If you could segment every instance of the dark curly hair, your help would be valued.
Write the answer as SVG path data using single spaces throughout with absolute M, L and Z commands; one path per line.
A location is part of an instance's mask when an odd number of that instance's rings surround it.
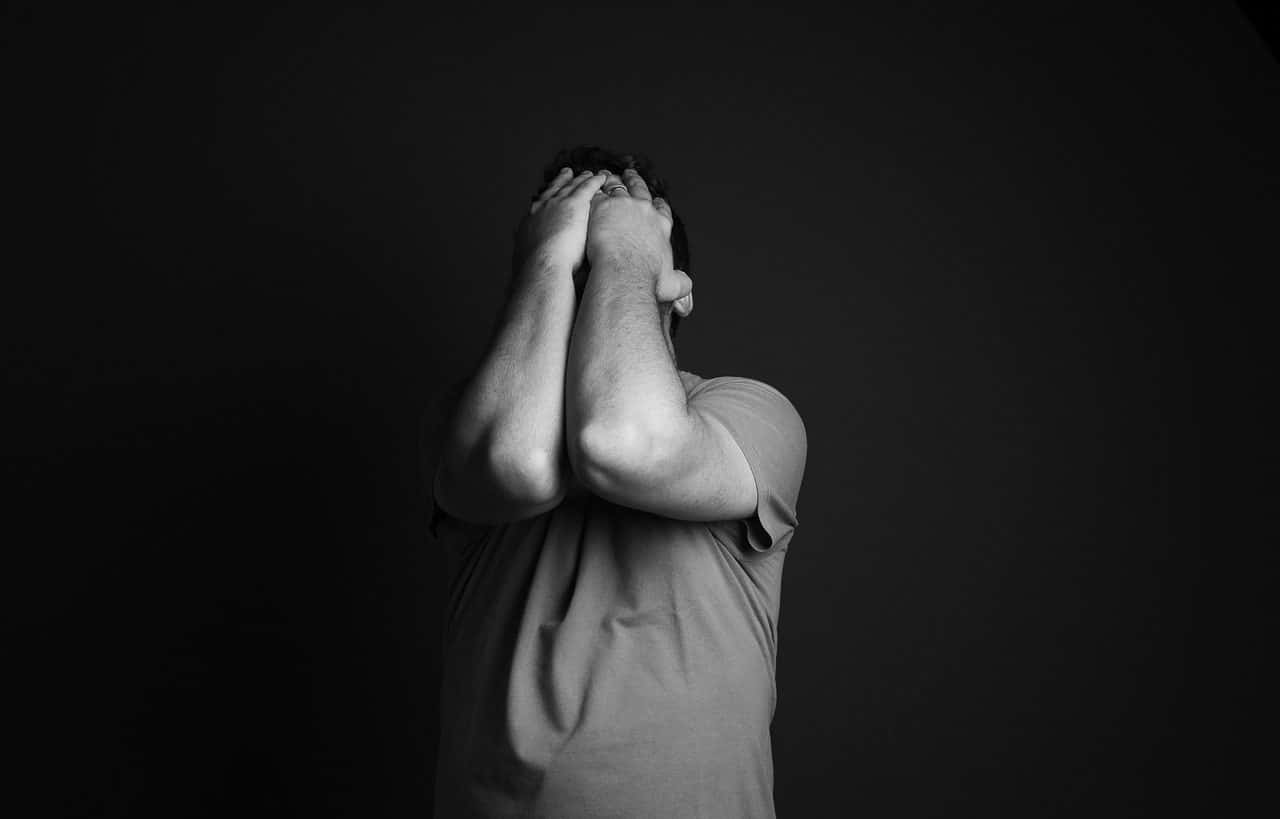
M 561 149 L 545 167 L 542 182 L 538 190 L 544 189 L 563 167 L 570 167 L 575 174 L 584 171 L 608 170 L 620 174 L 624 169 L 631 168 L 637 171 L 644 180 L 653 196 L 665 199 L 672 208 L 673 224 L 670 238 L 674 267 L 683 271 L 691 277 L 689 246 L 684 224 L 670 197 L 667 182 L 655 173 L 651 159 L 644 154 L 624 154 L 593 145 L 580 145 L 576 147 Z M 676 337 L 681 316 L 672 309 L 670 316 L 670 333 L 672 340 Z

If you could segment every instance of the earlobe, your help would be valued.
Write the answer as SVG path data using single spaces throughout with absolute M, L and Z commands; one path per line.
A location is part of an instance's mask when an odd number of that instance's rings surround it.
M 689 294 L 677 300 L 674 304 L 674 308 L 681 317 L 685 317 L 692 313 L 693 307 L 693 295 L 691 291 Z

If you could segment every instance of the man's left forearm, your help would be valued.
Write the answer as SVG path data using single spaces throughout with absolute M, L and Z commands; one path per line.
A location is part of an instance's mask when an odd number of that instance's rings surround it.
M 622 255 L 600 259 L 588 278 L 574 323 L 565 371 L 565 406 L 566 438 L 571 461 L 583 480 L 586 466 L 624 463 L 646 456 L 665 433 L 688 416 L 686 394 L 668 345 L 655 290 L 656 272 L 649 269 L 650 260 Z

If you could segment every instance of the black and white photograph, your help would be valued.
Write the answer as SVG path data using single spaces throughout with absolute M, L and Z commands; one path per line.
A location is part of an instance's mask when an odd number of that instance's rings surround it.
M 1223 816 L 1273 812 L 1277 678 L 1263 672 L 1273 646 L 1275 415 L 1262 401 L 1275 374 L 1271 280 L 1280 269 L 1280 84 L 1276 16 L 1267 4 L 1224 0 L 1047 4 L 1003 1 L 607 6 L 523 4 L 21 4 L 5 12 L 5 277 L 6 683 L 11 766 L 6 816 L 112 819 L 768 819 Z

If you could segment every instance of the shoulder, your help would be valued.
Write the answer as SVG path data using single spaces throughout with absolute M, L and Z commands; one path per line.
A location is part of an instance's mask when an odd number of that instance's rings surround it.
M 797 407 L 781 389 L 760 379 L 742 376 L 727 375 L 704 379 L 687 395 L 690 409 L 699 416 L 711 419 L 725 428 L 754 463 L 756 454 L 763 450 L 781 454 L 802 466 L 808 446 L 808 433 L 803 419 Z
M 687 397 L 691 400 L 697 397 L 703 400 L 713 399 L 736 400 L 761 405 L 772 405 L 799 418 L 799 412 L 794 402 L 779 388 L 761 379 L 744 376 L 729 375 L 706 378 L 695 376 L 698 382 L 691 386 L 686 382 Z

